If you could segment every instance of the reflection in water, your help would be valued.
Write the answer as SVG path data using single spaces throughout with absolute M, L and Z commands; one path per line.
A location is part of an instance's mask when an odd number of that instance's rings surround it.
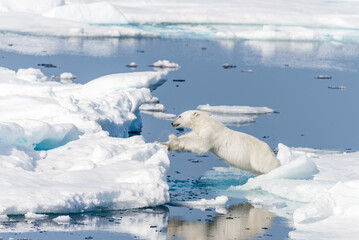
M 276 215 L 266 210 L 255 207 L 248 203 L 236 205 L 229 207 L 227 214 L 219 215 L 212 220 L 214 221 L 204 222 L 188 222 L 177 220 L 169 220 L 167 228 L 167 232 L 168 240 L 175 236 L 177 237 L 181 237 L 188 240 L 221 239 L 247 239 L 254 236 L 263 234 L 267 228 L 269 228 L 272 222 L 272 218 Z
M 54 215 L 42 216 L 41 219 L 25 219 L 24 216 L 12 216 L 8 219 L 3 221 L 0 220 L 0 240 L 3 233 L 22 232 L 26 237 L 26 232 L 31 232 L 35 231 L 40 232 L 68 232 L 91 231 L 104 231 L 114 233 L 124 233 L 129 234 L 141 239 L 146 239 L 157 240 L 166 239 L 165 229 L 167 223 L 168 209 L 164 207 L 160 208 L 138 209 L 123 211 L 111 211 L 91 213 L 70 215 L 71 219 L 70 222 L 62 224 L 52 220 L 58 216 Z
M 359 46 L 355 43 L 326 42 L 276 41 L 227 41 L 213 41 L 214 45 L 219 48 L 221 52 L 228 55 L 235 54 L 240 54 L 244 62 L 256 65 L 260 63 L 266 66 L 288 66 L 297 68 L 346 70 L 355 69 L 352 60 L 359 56 Z M 182 41 L 157 39 L 155 42 L 153 38 L 95 38 L 61 37 L 41 36 L 12 33 L 0 33 L 0 50 L 32 55 L 41 55 L 45 56 L 65 54 L 110 57 L 120 52 L 122 54 L 126 53 L 139 52 L 143 53 L 145 51 L 139 49 L 146 46 L 150 43 L 151 48 L 156 49 L 161 49 L 161 45 L 155 45 L 168 41 L 172 44 L 168 51 L 183 47 L 181 43 L 188 42 L 187 40 Z M 187 45 L 179 50 L 186 51 Z M 208 44 L 205 39 L 202 44 Z

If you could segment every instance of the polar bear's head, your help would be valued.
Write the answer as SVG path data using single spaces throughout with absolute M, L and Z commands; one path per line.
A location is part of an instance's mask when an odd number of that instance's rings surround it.
M 195 121 L 195 119 L 199 117 L 202 113 L 200 111 L 194 110 L 188 110 L 190 111 L 186 111 L 181 114 L 174 120 L 171 123 L 173 127 L 184 127 L 193 129 Z

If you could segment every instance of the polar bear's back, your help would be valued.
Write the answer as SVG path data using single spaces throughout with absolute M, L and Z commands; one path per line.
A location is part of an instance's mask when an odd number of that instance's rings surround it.
M 211 151 L 226 162 L 232 165 L 241 169 L 249 171 L 256 174 L 261 174 L 266 173 L 280 166 L 280 164 L 270 147 L 264 142 L 250 135 L 240 132 L 239 132 L 226 128 L 226 130 L 222 130 L 220 134 L 218 134 L 214 147 Z

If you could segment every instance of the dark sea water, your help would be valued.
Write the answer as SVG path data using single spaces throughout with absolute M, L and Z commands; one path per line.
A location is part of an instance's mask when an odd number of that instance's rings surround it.
M 354 44 L 305 42 L 218 42 L 202 40 L 174 39 L 47 39 L 39 38 L 36 47 L 25 46 L 24 39 L 15 42 L 10 46 L 0 46 L 0 66 L 12 69 L 35 67 L 39 68 L 48 76 L 71 72 L 77 76 L 76 82 L 83 83 L 107 74 L 138 71 L 152 71 L 149 65 L 159 60 L 167 59 L 180 65 L 179 70 L 169 72 L 165 83 L 157 89 L 153 93 L 166 108 L 166 113 L 179 114 L 203 104 L 218 105 L 262 106 L 271 108 L 280 113 L 259 116 L 254 124 L 230 128 L 250 134 L 266 142 L 274 149 L 280 142 L 288 146 L 355 151 L 359 149 L 359 112 L 356 107 L 359 100 L 359 75 L 357 71 L 359 64 L 359 45 Z M 170 188 L 171 203 L 157 208 L 102 212 L 71 215 L 72 222 L 67 225 L 56 224 L 51 219 L 31 221 L 24 220 L 23 216 L 18 216 L 16 222 L 8 223 L 0 223 L 0 236 L 4 239 L 91 239 L 275 239 L 285 239 L 292 228 L 287 219 L 276 216 L 267 210 L 253 207 L 240 192 L 234 195 L 227 192 L 228 187 L 245 183 L 250 175 L 241 173 L 237 175 L 232 173 L 215 175 L 212 168 L 216 167 L 229 168 L 226 164 L 210 154 L 200 156 L 190 153 L 180 153 L 170 152 L 171 166 L 167 177 Z M 142 114 L 143 128 L 141 133 L 147 142 L 166 141 L 169 134 L 180 135 L 184 133 L 171 127 L 170 121 L 153 118 L 151 115 Z M 214 198 L 221 195 L 230 195 L 227 211 L 211 208 L 203 210 L 180 206 L 179 202 Z M 45 68 L 37 65 L 42 63 L 50 63 L 62 68 Z M 134 70 L 126 67 L 132 60 L 139 66 Z M 221 66 L 226 63 L 234 64 L 237 68 L 225 69 Z M 329 86 L 346 86 L 344 90 L 330 89 Z M 320 75 L 329 75 L 332 79 L 316 79 Z M 250 69 L 252 73 L 243 71 Z M 185 81 L 172 81 L 180 79 Z

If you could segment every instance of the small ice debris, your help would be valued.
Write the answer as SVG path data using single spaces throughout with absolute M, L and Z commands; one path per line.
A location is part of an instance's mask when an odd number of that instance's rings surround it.
M 249 73 L 253 73 L 253 70 L 251 69 L 244 69 L 240 71 L 242 72 Z
M 41 64 L 37 64 L 38 66 L 42 66 L 46 68 L 60 68 L 61 66 L 56 65 L 52 64 L 42 63 Z
M 172 68 L 176 69 L 180 68 L 180 65 L 175 63 L 173 63 L 167 60 L 160 60 L 156 62 L 151 65 L 149 65 L 150 67 L 159 68 Z
M 32 220 L 42 220 L 48 218 L 48 215 L 44 214 L 38 214 L 30 212 L 29 212 L 24 215 L 25 217 L 25 219 Z
M 222 66 L 224 69 L 235 68 L 236 68 L 236 65 L 225 63 L 227 64 L 223 64 Z
M 347 88 L 344 86 L 335 86 L 331 85 L 327 87 L 330 89 L 334 89 L 343 90 Z
M 164 112 L 165 108 L 163 104 L 152 104 L 154 103 L 149 104 L 145 103 L 146 104 L 142 104 L 139 109 L 141 110 L 139 111 L 159 112 Z
M 126 67 L 131 68 L 137 68 L 137 64 L 135 62 L 131 62 L 131 63 L 126 65 Z
M 63 216 L 59 216 L 53 219 L 51 219 L 59 224 L 67 224 L 69 223 L 71 219 L 69 215 L 61 215 Z
M 181 79 L 173 79 L 173 82 L 185 82 L 187 80 Z
M 314 78 L 318 79 L 332 79 L 332 77 L 328 75 L 319 75 Z
M 203 210 L 210 208 L 223 207 L 227 204 L 228 200 L 228 197 L 223 195 L 221 196 L 219 196 L 214 199 L 202 199 L 195 201 L 187 201 L 183 203 L 184 206 L 196 208 Z
M 146 51 L 142 50 L 137 50 L 138 53 L 144 53 Z

